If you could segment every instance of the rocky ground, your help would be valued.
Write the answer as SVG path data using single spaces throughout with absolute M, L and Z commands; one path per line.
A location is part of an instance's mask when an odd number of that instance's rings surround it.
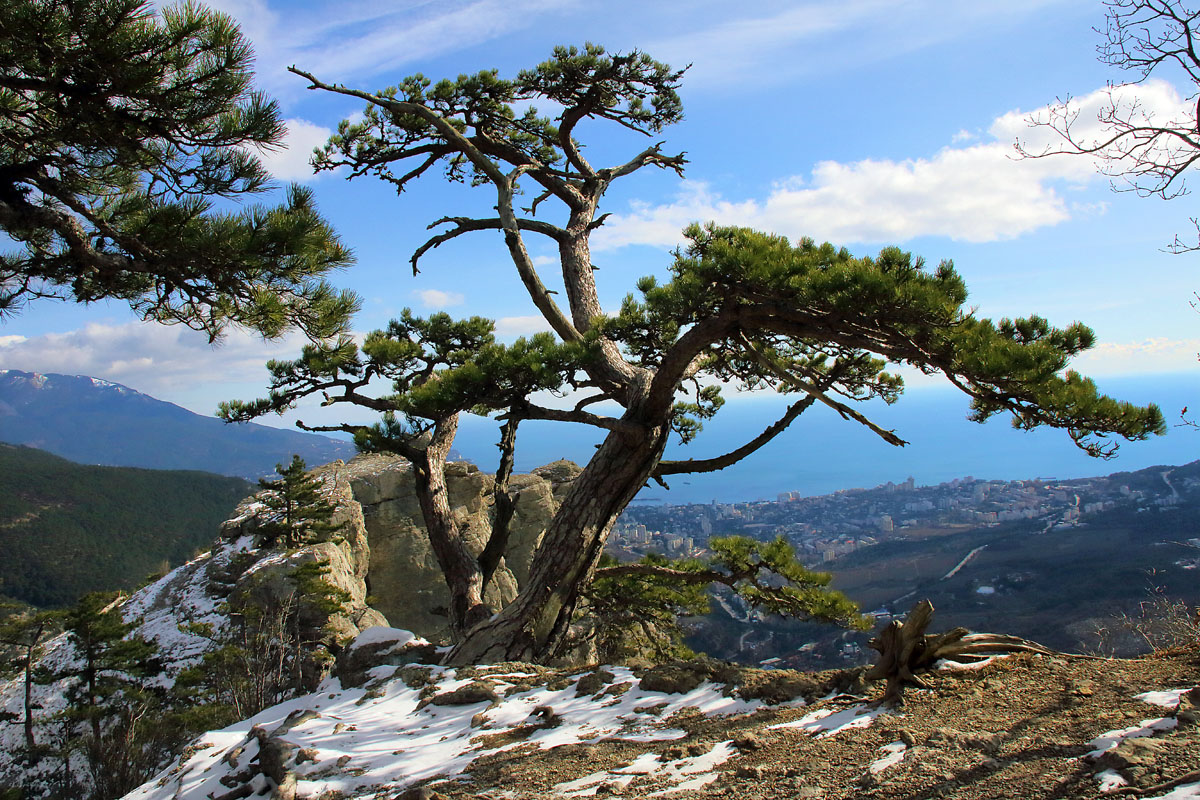
M 682 713 L 671 722 L 688 736 L 668 742 L 641 743 L 612 740 L 565 746 L 542 752 L 514 750 L 477 760 L 468 772 L 469 781 L 436 783 L 407 791 L 406 798 L 489 798 L 510 800 L 592 795 L 640 797 L 768 799 L 781 798 L 1092 798 L 1106 796 L 1126 781 L 1124 793 L 1172 781 L 1200 769 L 1199 689 L 1171 708 L 1177 694 L 1136 699 L 1144 693 L 1200 687 L 1200 648 L 1132 660 L 1092 660 L 1026 655 L 1001 658 L 974 670 L 940 670 L 930 677 L 930 690 L 908 690 L 903 706 L 871 718 L 861 695 L 841 694 L 798 708 L 765 708 L 747 716 L 720 719 Z M 1200 799 L 1200 774 L 1193 774 L 1179 787 L 1166 786 L 1143 796 Z M 819 720 L 802 727 L 774 727 L 811 718 L 830 711 L 829 720 L 850 718 L 863 727 L 821 728 Z M 690 789 L 680 777 L 703 772 L 724 755 L 710 783 Z M 1116 733 L 1126 729 L 1136 734 L 1122 740 Z M 1105 746 L 1112 747 L 1101 756 L 1088 755 Z

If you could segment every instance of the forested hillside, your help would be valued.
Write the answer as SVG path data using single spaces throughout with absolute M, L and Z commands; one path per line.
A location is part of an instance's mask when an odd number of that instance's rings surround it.
M 252 485 L 241 479 L 194 471 L 165 471 L 134 468 L 83 466 L 29 447 L 0 444 L 0 594 L 41 607 L 69 604 L 85 592 L 134 587 L 164 564 L 177 565 L 210 543 L 234 506 L 252 490 Z

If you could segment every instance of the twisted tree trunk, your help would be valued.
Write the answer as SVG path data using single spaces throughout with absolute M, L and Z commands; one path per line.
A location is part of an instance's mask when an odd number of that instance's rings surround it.
M 446 663 L 456 665 L 505 661 L 545 662 L 560 650 L 581 596 L 598 562 L 613 523 L 645 483 L 662 456 L 669 428 L 665 424 L 647 429 L 645 434 L 624 427 L 610 432 L 582 473 L 573 482 L 536 553 L 527 583 L 515 599 L 496 616 L 472 628 L 447 656 Z

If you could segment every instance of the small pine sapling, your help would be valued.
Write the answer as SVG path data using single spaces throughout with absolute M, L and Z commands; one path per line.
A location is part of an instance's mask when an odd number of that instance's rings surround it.
M 307 473 L 305 461 L 295 454 L 289 465 L 277 464 L 276 471 L 280 477 L 275 480 L 260 480 L 260 501 L 272 512 L 257 530 L 262 543 L 268 546 L 279 544 L 286 548 L 294 548 L 308 543 L 331 540 L 341 526 L 331 521 L 336 509 L 322 493 L 320 480 Z

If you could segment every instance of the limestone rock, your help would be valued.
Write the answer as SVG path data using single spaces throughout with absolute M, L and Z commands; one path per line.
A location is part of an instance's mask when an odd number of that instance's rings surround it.
M 371 606 L 385 615 L 391 624 L 435 641 L 445 638 L 447 623 L 444 613 L 450 598 L 425 530 L 409 464 L 400 458 L 379 454 L 356 457 L 346 468 L 346 476 L 354 503 L 360 507 L 370 548 L 370 562 L 365 581 L 370 588 Z M 507 554 L 494 576 L 485 599 L 499 608 L 514 598 L 522 581 L 526 579 L 533 554 L 558 504 L 555 493 L 580 470 L 569 462 L 557 462 L 529 475 L 514 475 L 510 482 L 510 493 L 517 498 Z M 480 553 L 490 535 L 494 508 L 494 478 L 468 463 L 458 462 L 447 465 L 448 494 L 454 517 L 471 549 Z

